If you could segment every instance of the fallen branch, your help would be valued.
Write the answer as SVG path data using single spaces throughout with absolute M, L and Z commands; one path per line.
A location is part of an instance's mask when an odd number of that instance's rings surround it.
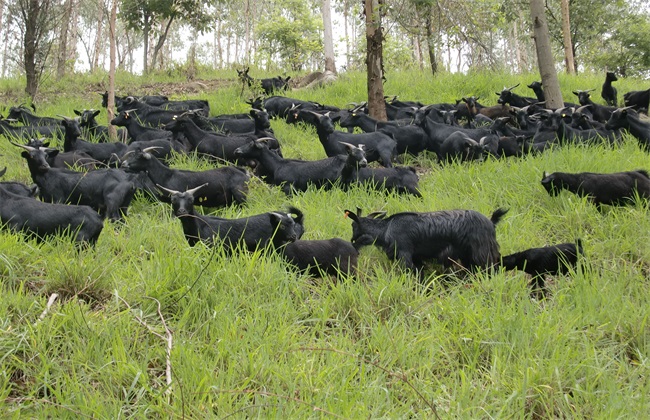
M 53 293 L 49 298 L 45 308 L 37 320 L 34 324 L 34 325 L 38 324 L 38 322 L 42 321 L 47 315 L 52 306 L 58 297 L 59 296 L 57 293 Z
M 171 354 L 173 341 L 172 331 L 168 327 L 164 318 L 161 312 L 161 304 L 156 298 L 147 297 L 157 303 L 157 313 L 165 330 L 165 334 L 164 336 L 156 331 L 145 321 L 135 313 L 132 314 L 140 324 L 149 330 L 149 332 L 166 342 L 166 381 L 167 387 L 165 392 L 168 396 L 171 394 L 172 376 Z M 117 298 L 125 304 L 129 310 L 133 311 L 128 302 L 121 297 L 116 292 L 115 294 Z

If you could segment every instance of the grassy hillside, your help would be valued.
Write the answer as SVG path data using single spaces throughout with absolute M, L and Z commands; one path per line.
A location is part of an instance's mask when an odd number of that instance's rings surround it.
M 240 253 L 228 258 L 218 249 L 188 246 L 168 204 L 135 199 L 125 225 L 107 223 L 95 249 L 78 253 L 64 238 L 40 244 L 3 231 L 0 235 L 0 411 L 11 417 L 95 418 L 152 417 L 223 418 L 227 417 L 294 418 L 321 417 L 350 418 L 406 417 L 519 418 L 643 418 L 650 415 L 650 210 L 647 204 L 599 210 L 586 201 L 566 192 L 551 198 L 540 184 L 543 171 L 608 172 L 649 168 L 648 155 L 640 151 L 634 138 L 627 138 L 621 147 L 567 147 L 519 159 L 439 166 L 431 156 L 408 158 L 406 163 L 420 167 L 422 199 L 384 194 L 357 188 L 348 191 L 315 189 L 287 198 L 280 190 L 253 179 L 247 205 L 211 211 L 223 217 L 242 217 L 294 205 L 306 212 L 306 239 L 351 238 L 351 223 L 342 210 L 428 211 L 457 208 L 472 209 L 488 215 L 499 206 L 511 209 L 496 229 L 502 254 L 582 238 L 587 256 L 582 271 L 551 279 L 549 299 L 541 301 L 530 299 L 526 274 L 514 272 L 478 275 L 470 281 L 454 281 L 430 270 L 422 282 L 390 261 L 375 247 L 362 250 L 358 279 L 314 279 L 294 272 L 273 252 Z M 434 80 L 419 73 L 389 73 L 385 94 L 428 103 L 452 101 L 464 95 L 481 96 L 485 104 L 494 104 L 503 85 L 529 84 L 536 76 L 491 75 L 448 75 Z M 41 95 L 39 114 L 72 116 L 75 109 L 100 107 L 101 82 L 81 79 L 49 86 Z M 326 89 L 291 92 L 291 96 L 339 106 L 364 100 L 365 75 L 348 74 Z M 271 122 L 286 157 L 317 159 L 326 157 L 313 129 Z M 208 98 L 214 114 L 247 111 L 239 86 L 232 81 L 215 90 L 190 94 L 181 88 L 176 98 Z M 19 150 L 0 138 L 0 167 L 9 167 L 5 178 L 32 182 Z M 560 77 L 566 101 L 575 99 L 570 90 L 600 87 L 601 76 Z M 151 93 L 162 81 L 119 80 L 119 93 Z M 173 166 L 192 169 L 206 168 L 210 165 L 194 157 L 179 157 Z M 171 388 L 165 384 L 167 337 L 171 337 Z M 620 93 L 644 87 L 631 79 L 616 84 Z M 20 92 L 16 84 L 2 82 L 7 99 Z M 59 293 L 60 299 L 42 316 L 50 294 Z M 526 87 L 514 91 L 532 95 Z

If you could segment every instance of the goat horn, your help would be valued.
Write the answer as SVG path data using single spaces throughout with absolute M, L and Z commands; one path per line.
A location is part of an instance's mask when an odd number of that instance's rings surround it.
M 341 144 L 342 144 L 347 147 L 351 148 L 355 148 L 358 146 L 353 145 L 353 144 L 341 141 L 338 142 Z
M 130 150 L 128 151 L 123 155 L 121 159 L 123 160 L 131 154 L 135 153 L 134 150 Z
M 192 189 L 188 190 L 185 191 L 185 192 L 193 195 L 199 190 L 204 187 L 208 185 L 208 183 L 204 183 L 204 184 L 198 186 Z
M 71 121 L 75 119 L 72 118 L 69 118 L 69 117 L 58 114 L 56 114 L 56 116 L 61 118 L 67 121 Z
M 9 141 L 12 145 L 23 148 L 28 151 L 33 151 L 37 149 L 38 148 L 36 148 L 29 146 L 15 143 L 11 141 Z
M 5 172 L 6 174 L 7 167 L 5 167 L 1 170 L 0 171 L 0 177 L 4 176 Z
M 510 91 L 515 88 L 519 86 L 521 84 L 519 83 L 509 88 L 505 89 L 506 90 Z
M 625 110 L 632 109 L 635 107 L 633 106 L 627 106 L 625 107 L 619 108 L 619 110 Z
M 587 105 L 582 106 L 574 110 L 574 113 L 581 113 L 587 108 L 591 107 L 591 104 L 587 104 Z
M 256 141 L 260 141 L 266 143 L 270 140 L 276 140 L 272 137 L 263 137 L 256 139 Z
M 158 184 L 155 185 L 159 188 L 159 189 L 169 193 L 170 194 L 179 194 L 182 192 L 170 189 L 169 189 Z
M 142 149 L 143 154 L 144 153 L 148 153 L 152 151 L 154 151 L 158 149 L 163 149 L 163 147 L 157 146 L 153 146 Z

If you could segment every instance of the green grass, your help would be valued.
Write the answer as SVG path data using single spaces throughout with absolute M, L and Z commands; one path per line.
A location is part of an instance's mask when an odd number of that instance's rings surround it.
M 209 211 L 225 217 L 241 217 L 293 205 L 306 212 L 306 238 L 351 237 L 350 220 L 343 217 L 344 208 L 394 212 L 466 208 L 489 214 L 499 206 L 511 209 L 496 229 L 503 254 L 582 237 L 587 256 L 580 271 L 551 279 L 549 299 L 531 300 L 525 273 L 478 274 L 471 282 L 453 281 L 429 270 L 422 283 L 374 248 L 362 249 L 358 279 L 313 279 L 292 271 L 276 254 L 266 251 L 228 255 L 201 245 L 189 247 L 168 205 L 135 199 L 125 225 L 107 223 L 95 249 L 79 253 L 63 238 L 41 244 L 4 231 L 0 233 L 0 410 L 6 417 L 101 418 L 136 417 L 240 418 L 377 417 L 504 418 L 646 418 L 650 413 L 650 283 L 650 209 L 647 204 L 599 210 L 585 200 L 565 192 L 551 198 L 539 184 L 543 171 L 620 171 L 648 167 L 648 158 L 629 137 L 621 147 L 568 147 L 518 159 L 440 166 L 428 155 L 408 161 L 423 168 L 421 200 L 360 189 L 324 191 L 312 188 L 293 197 L 253 179 L 247 205 Z M 445 76 L 435 80 L 419 72 L 389 73 L 385 93 L 426 102 L 452 101 L 463 95 L 481 95 L 492 105 L 503 85 L 531 83 L 535 76 L 497 75 Z M 293 92 L 292 96 L 341 106 L 363 100 L 364 74 L 347 74 L 327 89 Z M 99 108 L 99 96 L 78 93 L 64 83 L 44 88 L 40 113 L 72 115 L 73 108 Z M 314 131 L 272 121 L 272 125 L 287 156 L 314 159 L 325 157 Z M 247 111 L 239 86 L 234 83 L 193 97 L 208 98 L 214 114 Z M 5 179 L 31 180 L 19 151 L 3 140 L 0 144 L 0 167 L 9 166 Z M 566 100 L 571 90 L 599 87 L 601 76 L 560 77 Z M 165 381 L 166 343 L 154 333 L 166 335 L 156 304 L 173 336 L 171 359 L 173 381 L 169 392 Z M 171 81 L 162 75 L 146 80 L 130 77 L 118 81 L 119 91 L 140 93 L 139 84 Z M 210 166 L 194 157 L 178 157 L 175 168 L 204 169 Z M 61 296 L 43 319 L 39 319 L 52 292 Z M 620 92 L 638 88 L 637 81 L 617 81 Z M 80 77 L 78 86 L 93 86 L 96 80 Z M 2 88 L 19 90 L 7 81 Z

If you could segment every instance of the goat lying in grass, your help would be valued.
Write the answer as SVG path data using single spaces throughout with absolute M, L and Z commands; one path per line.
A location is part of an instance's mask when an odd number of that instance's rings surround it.
M 578 257 L 584 254 L 581 240 L 577 239 L 575 243 L 565 243 L 549 246 L 537 248 L 533 248 L 506 256 L 502 258 L 502 265 L 505 269 L 510 270 L 517 269 L 525 272 L 533 277 L 530 283 L 533 294 L 542 295 L 546 295 L 545 280 L 545 275 L 551 275 L 566 274 L 571 270 L 576 268 Z
M 580 196 L 587 196 L 594 204 L 623 205 L 632 203 L 637 196 L 644 199 L 650 198 L 650 178 L 647 171 L 643 170 L 605 174 L 592 173 L 588 172 L 574 174 L 570 173 L 556 172 L 549 175 L 545 172 L 541 181 L 542 185 L 550 195 L 558 195 L 561 189 L 565 189 Z
M 158 185 L 160 189 L 170 194 L 173 212 L 181 221 L 185 237 L 191 247 L 202 241 L 209 245 L 213 245 L 222 241 L 225 249 L 228 253 L 240 244 L 250 251 L 266 246 L 271 242 L 275 232 L 280 231 L 289 240 L 294 241 L 300 237 L 304 231 L 302 212 L 292 207 L 288 208 L 291 214 L 280 212 L 270 212 L 237 219 L 227 219 L 218 217 L 202 215 L 194 211 L 195 193 L 208 184 L 204 184 L 195 188 L 182 192 L 168 189 Z M 295 220 L 292 214 L 296 215 Z
M 480 213 L 470 210 L 454 210 L 423 213 L 408 212 L 400 213 L 387 217 L 385 212 L 372 213 L 365 217 L 361 217 L 361 209 L 357 209 L 357 214 L 349 210 L 344 211 L 353 221 L 353 231 L 352 242 L 356 248 L 373 244 L 382 248 L 390 259 L 399 259 L 405 268 L 417 271 L 421 269 L 424 261 L 428 259 L 436 259 L 444 265 L 449 266 L 453 261 L 470 270 L 487 268 L 497 263 L 500 257 L 498 244 L 496 238 L 495 226 L 508 210 L 497 209 L 489 219 Z

